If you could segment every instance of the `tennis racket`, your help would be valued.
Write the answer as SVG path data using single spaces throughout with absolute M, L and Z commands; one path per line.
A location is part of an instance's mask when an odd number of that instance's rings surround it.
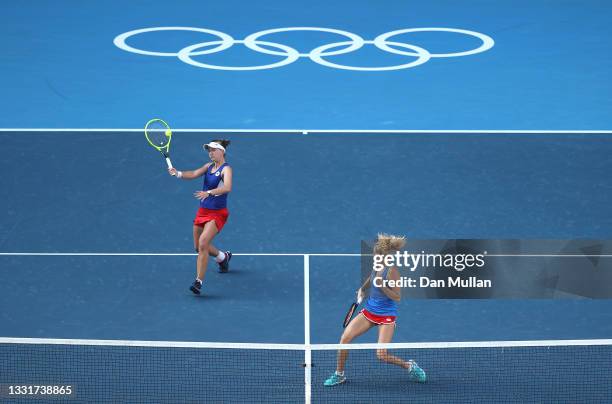
M 363 293 L 361 288 L 360 288 L 357 293 L 356 302 L 352 303 L 345 317 L 343 324 L 343 329 L 344 327 L 345 329 L 352 319 L 355 312 L 358 307 L 361 303 L 363 299 Z
M 169 151 L 172 135 L 172 131 L 168 124 L 163 119 L 155 118 L 147 122 L 144 130 L 146 139 L 150 145 L 161 153 L 165 159 L 169 169 L 173 168 L 169 155 Z

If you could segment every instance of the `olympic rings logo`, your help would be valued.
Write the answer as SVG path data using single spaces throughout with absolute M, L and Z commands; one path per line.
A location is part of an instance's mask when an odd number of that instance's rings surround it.
M 176 57 L 183 62 L 196 67 L 218 70 L 241 71 L 273 69 L 288 65 L 301 58 L 308 58 L 317 64 L 332 68 L 359 71 L 386 71 L 412 68 L 423 64 L 432 58 L 443 58 L 467 56 L 484 52 L 494 47 L 494 40 L 487 35 L 475 31 L 453 28 L 410 28 L 396 30 L 379 35 L 373 40 L 366 40 L 356 34 L 338 29 L 317 27 L 292 27 L 269 29 L 254 33 L 241 40 L 237 40 L 225 33 L 207 28 L 185 27 L 152 27 L 129 31 L 119 35 L 114 40 L 114 45 L 125 51 L 148 56 L 169 57 Z M 220 39 L 190 45 L 176 52 L 162 52 L 139 49 L 126 44 L 126 40 L 133 36 L 156 31 L 186 31 L 199 32 L 215 36 Z M 445 53 L 432 53 L 420 46 L 389 40 L 396 36 L 413 32 L 449 32 L 478 38 L 482 43 L 479 47 L 461 52 Z M 224 51 L 236 44 L 241 44 L 253 51 L 265 54 L 284 57 L 284 59 L 270 64 L 250 66 L 225 66 L 209 64 L 194 60 L 193 57 L 207 55 Z M 327 58 L 356 51 L 365 45 L 374 45 L 379 49 L 389 53 L 417 58 L 407 63 L 389 66 L 371 67 L 350 66 L 331 62 Z M 348 39 L 319 46 L 307 53 L 301 53 L 294 48 L 280 43 L 266 41 L 259 39 L 266 35 L 292 31 L 310 31 L 325 32 L 340 35 Z

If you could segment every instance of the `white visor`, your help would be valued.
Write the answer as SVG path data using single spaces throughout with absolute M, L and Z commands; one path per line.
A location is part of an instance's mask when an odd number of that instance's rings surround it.
M 210 148 L 223 150 L 224 152 L 226 151 L 224 147 L 220 144 L 216 142 L 211 142 L 202 146 L 206 150 L 208 150 Z

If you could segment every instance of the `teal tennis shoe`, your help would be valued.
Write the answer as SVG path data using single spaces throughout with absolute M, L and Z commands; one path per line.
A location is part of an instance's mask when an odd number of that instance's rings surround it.
M 343 375 L 339 375 L 335 372 L 324 382 L 324 386 L 333 386 L 338 385 L 345 382 L 347 378 Z
M 422 383 L 426 382 L 427 377 L 425 371 L 421 368 L 418 365 L 415 361 L 411 360 L 409 362 L 411 365 L 409 372 L 409 380 L 417 382 Z

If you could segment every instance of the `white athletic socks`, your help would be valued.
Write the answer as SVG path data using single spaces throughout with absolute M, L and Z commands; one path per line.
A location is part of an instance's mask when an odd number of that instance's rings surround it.
M 219 263 L 225 260 L 226 256 L 225 253 L 220 250 L 219 249 L 219 254 L 217 255 L 215 259 L 217 263 Z

